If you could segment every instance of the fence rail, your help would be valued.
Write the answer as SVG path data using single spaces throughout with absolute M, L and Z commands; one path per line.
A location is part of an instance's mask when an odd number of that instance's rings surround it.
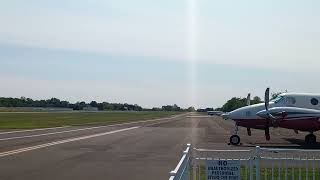
M 170 175 L 170 176 L 169 180 L 187 180 L 189 179 L 189 175 L 190 153 L 191 144 L 187 144 L 187 147 L 185 151 L 183 151 L 183 153 L 182 157 L 179 162 L 175 169 L 169 173 Z
M 183 153 L 183 155 L 175 170 L 171 171 L 169 180 L 206 180 L 205 167 L 205 162 L 212 160 L 237 160 L 240 164 L 240 178 L 243 179 L 257 180 L 264 179 L 272 180 L 279 179 L 300 179 L 313 180 L 320 179 L 320 150 L 294 149 L 262 148 L 258 146 L 254 149 L 250 150 L 226 150 L 204 149 L 191 148 L 189 143 L 187 148 Z

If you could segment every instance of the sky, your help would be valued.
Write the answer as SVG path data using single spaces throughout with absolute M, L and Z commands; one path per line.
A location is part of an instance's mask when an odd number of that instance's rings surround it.
M 247 93 L 263 97 L 265 88 L 270 87 L 275 92 L 287 90 L 291 92 L 319 92 L 318 73 L 320 65 L 320 25 L 318 21 L 320 17 L 320 1 L 312 0 L 264 0 L 221 1 L 213 0 L 164 0 L 158 1 L 138 0 L 134 1 L 122 0 L 46 0 L 12 0 L 0 2 L 0 97 L 28 97 L 36 99 L 44 99 L 55 97 L 73 102 L 80 101 L 98 101 L 135 103 L 145 107 L 153 107 L 168 104 L 177 104 L 182 107 L 219 107 L 232 97 L 246 97 Z

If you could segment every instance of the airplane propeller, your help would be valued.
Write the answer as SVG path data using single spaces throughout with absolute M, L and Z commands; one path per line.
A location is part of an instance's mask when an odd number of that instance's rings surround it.
M 268 119 L 276 119 L 269 111 L 269 107 L 270 97 L 269 99 L 270 95 L 269 96 L 270 92 L 270 88 L 267 88 L 265 92 L 265 109 L 267 113 Z
M 270 94 L 270 88 L 267 88 L 265 92 L 265 109 L 267 113 L 267 119 L 266 117 L 267 124 L 265 130 L 265 135 L 267 140 L 269 141 L 270 139 L 270 132 L 269 134 L 270 130 L 269 132 L 270 128 L 270 124 L 271 125 L 273 124 L 273 120 L 276 119 L 269 111 Z

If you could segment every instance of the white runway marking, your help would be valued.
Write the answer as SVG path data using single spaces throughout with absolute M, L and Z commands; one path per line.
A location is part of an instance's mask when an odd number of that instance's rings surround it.
M 25 130 L 11 131 L 4 132 L 0 132 L 0 135 L 7 134 L 18 133 L 27 132 L 40 131 L 47 130 L 58 129 L 67 128 L 71 126 L 62 126 L 64 127 L 60 127 L 46 128 L 33 129 Z
M 185 116 L 188 118 L 209 118 L 213 116 L 211 116 Z
M 155 123 L 149 124 L 143 127 L 148 127 L 152 126 L 166 123 L 173 122 L 173 121 L 171 118 L 170 120 L 157 122 Z M 186 117 L 188 117 L 187 115 Z
M 71 142 L 83 140 L 102 136 L 116 133 L 120 132 L 127 131 L 139 128 L 141 127 L 130 127 L 132 128 L 127 128 L 113 131 L 91 135 L 74 138 L 67 139 L 53 142 L 43 144 L 29 147 L 19 149 L 5 152 L 0 153 L 0 157 L 2 157 L 16 154 L 24 152 L 30 151 L 47 147 L 62 144 L 69 143 Z
M 79 129 L 70 130 L 55 132 L 50 133 L 38 134 L 32 135 L 22 136 L 14 137 L 4 138 L 0 139 L 0 141 L 4 141 L 17 139 L 21 139 L 35 137 L 45 136 L 57 134 L 67 133 L 81 131 L 96 129 L 105 127 L 107 126 L 100 126 L 96 127 L 92 127 Z
M 98 126 L 85 128 L 69 130 L 55 132 L 39 134 L 30 135 L 24 136 L 20 136 L 4 138 L 0 138 L 0 141 L 4 141 L 20 139 L 36 137 L 47 136 L 51 135 L 67 133 L 81 131 L 96 129 L 101 128 L 117 126 L 122 125 L 127 125 L 139 123 L 146 122 L 150 122 L 164 120 L 168 119 L 168 120 L 176 118 L 183 115 L 179 115 L 175 116 L 166 118 L 155 119 L 151 120 L 139 121 L 123 123 L 109 125 L 103 126 Z M 15 132 L 24 132 L 35 131 L 39 131 L 43 129 L 33 129 L 35 130 L 31 130 L 17 131 Z M 66 128 L 64 127 L 59 127 L 55 128 L 46 128 L 42 130 L 45 130 L 55 129 L 62 128 Z M 10 134 L 10 132 L 4 132 L 3 134 Z M 69 127 L 71 127 L 70 125 Z M 14 133 L 13 131 L 12 133 Z M 1 132 L 0 134 L 1 135 Z

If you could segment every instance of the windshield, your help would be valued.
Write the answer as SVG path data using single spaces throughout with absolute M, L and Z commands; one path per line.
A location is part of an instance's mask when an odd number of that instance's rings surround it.
M 279 103 L 283 98 L 283 96 L 279 96 L 274 99 L 270 101 L 272 102 L 277 103 Z

